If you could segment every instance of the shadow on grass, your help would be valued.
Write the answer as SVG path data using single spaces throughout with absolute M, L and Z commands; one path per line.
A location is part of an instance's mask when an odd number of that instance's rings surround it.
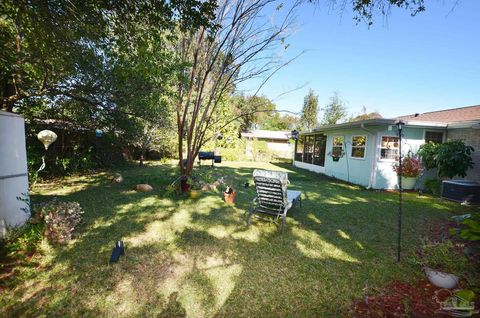
M 282 164 L 278 168 L 288 170 L 292 188 L 303 191 L 303 208 L 293 208 L 288 214 L 286 231 L 281 235 L 274 224 L 257 221 L 247 228 L 244 213 L 250 206 L 255 193 L 253 188 L 244 188 L 243 184 L 250 180 L 254 167 L 276 169 L 272 165 L 252 163 L 252 167 L 235 167 L 223 166 L 214 168 L 219 175 L 230 175 L 239 194 L 235 206 L 224 205 L 221 192 L 206 192 L 198 200 L 166 197 L 164 189 L 177 175 L 173 166 L 154 166 L 121 170 L 125 180 L 122 184 L 112 184 L 105 174 L 71 181 L 81 188 L 65 195 L 60 199 L 79 202 L 85 211 L 84 220 L 77 239 L 69 245 L 48 249 L 39 266 L 28 272 L 2 301 L 2 312 L 8 316 L 29 316 L 45 314 L 60 316 L 183 316 L 200 317 L 223 316 L 348 316 L 348 305 L 353 298 L 360 297 L 367 281 L 370 286 L 381 287 L 393 279 L 405 279 L 416 272 L 407 264 L 394 264 L 396 229 L 395 196 L 387 193 L 370 191 Z M 413 195 L 405 195 L 405 251 L 418 244 L 425 223 L 432 218 L 443 217 L 451 206 L 428 198 L 422 201 Z M 124 239 L 127 247 L 126 255 L 117 264 L 107 265 L 111 250 L 117 239 Z M 151 183 L 155 190 L 151 193 L 138 193 L 130 191 L 136 183 Z M 51 195 L 33 196 L 35 202 L 49 200 Z

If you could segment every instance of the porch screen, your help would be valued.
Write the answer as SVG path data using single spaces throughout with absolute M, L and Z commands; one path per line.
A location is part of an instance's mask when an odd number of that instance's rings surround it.
M 303 161 L 304 140 L 304 136 L 300 136 L 297 140 L 296 142 L 295 151 L 295 160 L 298 161 Z
M 314 136 L 305 136 L 304 153 L 303 161 L 307 163 L 312 163 L 313 155 Z
M 314 153 L 313 164 L 315 165 L 324 166 L 325 160 L 326 143 L 326 139 L 327 139 L 325 135 L 315 135 L 314 144 Z

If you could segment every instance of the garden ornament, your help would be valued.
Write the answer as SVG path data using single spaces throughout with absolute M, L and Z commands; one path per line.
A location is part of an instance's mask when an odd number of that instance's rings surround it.
M 45 165 L 45 160 L 46 152 L 51 144 L 56 141 L 57 137 L 57 134 L 52 131 L 48 130 L 43 130 L 38 133 L 37 138 L 43 144 L 45 149 L 45 153 L 42 157 L 42 164 L 38 170 L 37 169 L 37 174 L 45 168 L 46 164 Z
M 48 148 L 52 143 L 56 141 L 57 137 L 56 133 L 52 132 L 54 131 L 46 130 L 42 130 L 42 131 L 38 133 L 37 137 L 40 142 L 42 142 L 45 148 L 45 150 L 48 150 Z

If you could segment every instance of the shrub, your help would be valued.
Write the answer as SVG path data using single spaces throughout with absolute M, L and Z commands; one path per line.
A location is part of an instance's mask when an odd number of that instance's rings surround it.
M 477 214 L 473 214 L 470 218 L 468 218 L 460 223 L 463 225 L 461 229 L 452 229 L 450 230 L 450 234 L 457 235 L 466 240 L 473 241 L 480 241 L 480 213 L 475 213 Z
M 419 255 L 415 259 L 416 263 L 433 269 L 438 271 L 460 275 L 469 271 L 470 267 L 468 259 L 463 253 L 457 251 L 452 241 L 448 240 L 444 242 L 432 243 L 424 243 L 421 248 Z
M 430 143 L 422 145 L 419 150 L 419 154 L 421 157 L 424 165 L 426 169 L 438 168 L 438 177 L 445 177 L 452 178 L 456 176 L 465 177 L 469 168 L 473 168 L 473 161 L 471 155 L 474 150 L 472 146 L 467 146 L 462 140 L 451 140 L 442 144 L 436 144 Z
M 222 156 L 222 160 L 229 161 L 244 161 L 246 156 L 245 153 L 245 149 L 239 146 L 232 148 L 226 148 L 222 149 L 221 154 Z
M 397 174 L 398 175 L 404 177 L 416 177 L 419 175 L 420 171 L 420 163 L 418 159 L 413 156 L 409 154 L 408 155 L 404 157 L 402 161 L 402 165 L 401 170 L 399 164 L 397 164 L 397 163 L 393 165 L 393 169 Z
M 424 188 L 426 193 L 428 193 L 432 194 L 436 196 L 440 195 L 442 181 L 438 179 L 428 179 L 424 181 Z
M 38 211 L 45 220 L 45 236 L 50 243 L 64 243 L 71 240 L 74 229 L 80 223 L 83 212 L 78 202 L 60 202 L 54 199 L 52 201 L 38 205 Z
M 20 251 L 33 252 L 36 250 L 39 243 L 42 240 L 44 227 L 43 223 L 34 224 L 26 223 L 25 225 L 18 227 L 9 229 L 8 233 L 3 239 L 3 245 L 7 254 L 11 254 Z
M 432 143 L 434 142 L 428 142 L 430 143 L 423 144 L 420 148 L 418 152 L 419 155 L 422 159 L 422 163 L 425 169 L 429 170 L 432 169 L 437 168 L 437 163 L 435 158 L 436 156 L 437 149 L 440 144 Z

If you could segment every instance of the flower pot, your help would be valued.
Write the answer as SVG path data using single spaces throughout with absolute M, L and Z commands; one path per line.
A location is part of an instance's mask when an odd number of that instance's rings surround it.
M 233 204 L 237 195 L 237 192 L 235 191 L 230 192 L 232 193 L 224 192 L 224 198 L 226 203 L 229 204 Z
M 189 194 L 191 199 L 198 199 L 200 195 L 200 191 L 196 190 L 191 190 Z
M 455 275 L 438 271 L 432 269 L 428 267 L 425 267 L 425 272 L 427 277 L 432 284 L 438 287 L 448 289 L 454 288 L 458 283 L 459 281 L 459 277 Z
M 417 178 L 415 177 L 403 177 L 403 176 L 401 177 L 402 181 L 402 188 L 408 190 L 410 190 L 414 188 Z

